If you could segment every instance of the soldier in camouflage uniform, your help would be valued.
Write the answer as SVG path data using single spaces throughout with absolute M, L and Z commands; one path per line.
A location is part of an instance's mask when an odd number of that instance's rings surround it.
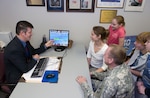
M 98 73 L 95 72 L 93 73 L 96 78 L 102 81 L 95 92 L 90 88 L 85 77 L 81 76 L 78 76 L 76 79 L 76 80 L 80 85 L 84 93 L 84 98 L 133 98 L 134 96 L 134 81 L 130 72 L 129 68 L 124 63 L 126 57 L 126 53 L 123 47 L 116 45 L 110 45 L 106 51 L 104 56 L 105 62 L 108 66 L 108 68 L 106 72 Z

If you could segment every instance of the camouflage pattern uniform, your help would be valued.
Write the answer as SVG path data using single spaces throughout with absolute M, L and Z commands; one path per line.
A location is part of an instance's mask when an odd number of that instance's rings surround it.
M 92 73 L 95 74 L 97 77 L 98 75 L 99 80 L 103 80 L 100 85 L 94 93 L 92 89 L 91 89 L 87 83 L 88 82 L 85 82 L 81 84 L 80 85 L 84 93 L 84 98 L 133 98 L 134 96 L 134 81 L 130 72 L 129 67 L 128 69 L 127 65 L 124 64 L 117 66 L 111 70 L 107 69 L 109 70 L 103 74 L 103 72 L 101 73 Z M 107 77 L 104 78 L 103 75 Z M 105 73 L 109 72 L 108 73 L 108 74 Z

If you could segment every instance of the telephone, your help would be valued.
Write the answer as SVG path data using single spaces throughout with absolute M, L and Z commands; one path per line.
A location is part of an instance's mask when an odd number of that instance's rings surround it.
M 46 37 L 47 36 L 43 35 L 42 41 L 40 45 L 40 48 L 42 46 L 47 42 Z
M 6 45 L 7 44 L 2 41 L 0 41 L 0 47 L 3 48 L 6 46 Z

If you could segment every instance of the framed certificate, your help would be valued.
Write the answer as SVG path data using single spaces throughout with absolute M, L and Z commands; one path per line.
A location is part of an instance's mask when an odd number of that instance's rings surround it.
M 27 7 L 28 6 L 45 6 L 45 0 L 26 0 Z
M 117 10 L 101 10 L 100 15 L 100 23 L 111 23 L 113 18 L 117 15 Z

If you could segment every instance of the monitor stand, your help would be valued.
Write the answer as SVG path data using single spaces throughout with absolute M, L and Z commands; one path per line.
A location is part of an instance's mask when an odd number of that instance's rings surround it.
M 64 46 L 57 46 L 53 49 L 57 52 L 60 52 L 64 50 L 66 47 Z

